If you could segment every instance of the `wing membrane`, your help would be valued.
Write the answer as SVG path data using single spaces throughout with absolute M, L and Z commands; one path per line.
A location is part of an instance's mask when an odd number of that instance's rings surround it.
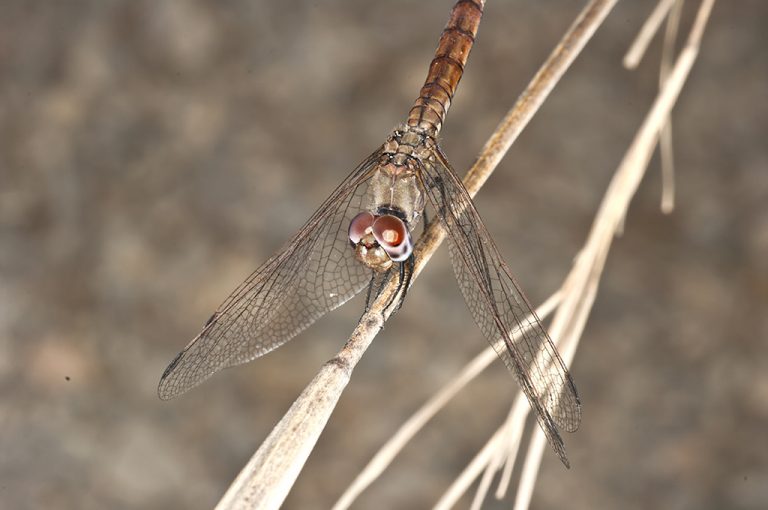
M 515 376 L 536 413 L 538 422 L 555 451 L 566 466 L 568 465 L 563 442 L 555 424 L 570 432 L 578 428 L 581 414 L 579 401 L 574 384 L 555 347 L 514 277 L 499 253 L 462 183 L 441 153 L 437 153 L 437 161 L 426 163 L 423 171 L 427 196 L 446 226 L 451 241 L 450 252 L 455 274 L 462 292 L 475 321 L 504 363 Z M 519 331 L 521 336 L 516 340 L 512 339 Z
M 284 248 L 253 273 L 231 294 L 212 316 L 202 330 L 168 366 L 162 376 L 158 389 L 159 398 L 170 399 L 197 385 L 221 369 L 250 361 L 278 347 L 295 336 L 324 314 L 346 302 L 366 286 L 370 279 L 370 270 L 358 262 L 349 246 L 347 231 L 351 218 L 360 211 L 365 202 L 369 179 L 379 159 L 380 148 L 359 165 L 330 196 Z

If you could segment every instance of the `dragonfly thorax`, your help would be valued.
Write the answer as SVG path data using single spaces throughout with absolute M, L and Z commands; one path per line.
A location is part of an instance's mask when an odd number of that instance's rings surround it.
M 425 200 L 421 177 L 425 162 L 434 156 L 435 140 L 421 128 L 402 125 L 394 130 L 383 146 L 378 164 L 369 182 L 367 210 L 377 211 L 384 207 L 390 207 L 399 212 L 398 216 L 404 221 L 409 230 L 413 229 L 424 210 Z

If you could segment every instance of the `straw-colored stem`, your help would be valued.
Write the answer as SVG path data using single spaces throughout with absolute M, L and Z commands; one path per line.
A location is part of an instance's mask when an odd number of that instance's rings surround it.
M 613 237 L 628 209 L 631 200 L 638 187 L 658 140 L 660 128 L 668 117 L 688 76 L 698 54 L 702 35 L 715 0 L 703 0 L 686 45 L 681 52 L 671 72 L 618 168 L 610 184 L 595 220 L 587 242 L 568 278 L 574 283 L 565 285 L 563 303 L 559 306 L 550 331 L 557 338 L 563 335 L 563 349 L 561 353 L 565 362 L 569 363 L 573 355 L 596 294 L 598 284 Z M 535 431 L 524 466 L 515 505 L 516 510 L 528 509 L 542 455 L 544 437 L 540 430 Z
M 661 131 L 659 144 L 661 160 L 662 190 L 661 199 L 661 209 L 663 213 L 670 214 L 674 209 L 675 185 L 675 177 L 672 125 L 671 117 L 666 120 Z M 675 46 L 684 0 L 678 0 L 670 11 L 665 31 L 659 78 L 659 88 L 663 87 L 670 74 L 674 57 Z
M 566 364 L 570 364 L 597 292 L 599 281 L 614 235 L 621 226 L 632 197 L 636 191 L 658 139 L 659 128 L 668 116 L 696 57 L 702 33 L 714 1 L 705 0 L 701 6 L 686 46 L 671 71 L 651 109 L 613 178 L 602 203 L 585 246 L 579 254 L 572 270 L 561 288 L 563 298 L 550 331 Z M 489 442 L 458 477 L 437 504 L 444 508 L 450 507 L 464 494 L 471 483 L 485 470 L 484 480 L 490 476 L 489 470 L 497 469 L 497 457 L 491 450 L 494 446 L 502 450 L 500 441 L 495 434 Z M 546 441 L 540 430 L 536 429 L 529 446 L 518 486 L 515 508 L 521 510 L 528 509 Z M 508 479 L 508 469 L 517 454 L 514 440 L 496 497 L 503 497 Z M 521 428 L 528 412 L 527 406 L 522 415 L 508 420 L 508 425 Z M 482 481 L 472 505 L 478 505 L 486 493 Z
M 471 195 L 475 194 L 491 174 L 488 168 L 495 168 L 552 90 L 615 5 L 618 0 L 591 0 L 583 9 L 545 62 L 512 107 L 485 145 L 478 159 L 466 175 L 464 182 Z
M 483 447 L 470 462 L 462 473 L 443 495 L 434 506 L 432 510 L 450 510 L 462 496 L 480 473 L 484 471 L 485 467 L 494 455 L 504 441 L 504 436 L 507 430 L 503 423 L 488 440 Z
M 419 430 L 463 388 L 495 360 L 499 357 L 490 345 L 467 364 L 463 369 L 417 410 L 377 452 L 365 467 L 349 486 L 334 506 L 333 510 L 340 510 L 348 508 L 352 503 L 390 464 L 397 455 Z M 537 315 L 543 319 L 550 315 L 559 302 L 559 293 L 555 293 L 542 304 L 536 311 Z M 515 335 L 521 335 L 524 331 L 517 331 Z
M 655 8 L 645 22 L 626 54 L 623 60 L 624 67 L 628 69 L 635 69 L 644 56 L 648 46 L 660 27 L 664 19 L 677 0 L 660 0 Z

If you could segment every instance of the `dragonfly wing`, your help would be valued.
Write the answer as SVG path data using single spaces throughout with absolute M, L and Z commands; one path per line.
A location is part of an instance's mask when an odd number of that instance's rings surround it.
M 500 255 L 464 186 L 441 153 L 436 153 L 436 161 L 426 163 L 423 171 L 424 185 L 429 199 L 447 229 L 451 241 L 450 252 L 455 274 L 463 295 L 476 323 L 510 371 L 514 374 L 536 413 L 538 422 L 558 456 L 568 466 L 563 442 L 555 425 L 571 432 L 578 428 L 581 414 L 580 403 L 570 375 L 557 350 L 508 267 Z
M 250 361 L 278 347 L 295 336 L 324 314 L 349 300 L 370 282 L 370 270 L 356 260 L 348 239 L 349 222 L 364 207 L 370 178 L 379 160 L 381 150 L 377 150 L 357 167 L 320 207 L 281 252 L 274 256 L 258 269 L 235 290 L 210 318 L 202 330 L 169 365 L 161 377 L 158 392 L 161 399 L 170 399 L 194 387 L 221 369 Z

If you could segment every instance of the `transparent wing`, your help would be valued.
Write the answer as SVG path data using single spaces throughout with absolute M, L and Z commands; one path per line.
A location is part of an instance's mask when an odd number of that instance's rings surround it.
M 369 180 L 381 154 L 378 149 L 355 169 L 321 206 L 282 251 L 271 258 L 236 289 L 210 318 L 202 330 L 169 365 L 162 375 L 157 392 L 161 399 L 170 399 L 197 385 L 221 369 L 250 361 L 278 347 L 292 338 L 324 314 L 346 302 L 367 285 L 370 279 L 370 270 L 356 260 L 348 239 L 349 221 L 364 208 Z
M 579 399 L 569 373 L 547 333 L 497 249 L 473 204 L 469 194 L 443 155 L 438 152 L 436 161 L 426 163 L 423 173 L 424 185 L 428 198 L 446 227 L 451 241 L 450 252 L 455 274 L 462 292 L 475 321 L 510 371 L 514 374 L 536 413 L 538 422 L 558 456 L 568 466 L 563 442 L 555 424 L 572 433 L 579 427 L 581 413 Z M 512 339 L 518 332 L 522 332 L 518 340 Z

